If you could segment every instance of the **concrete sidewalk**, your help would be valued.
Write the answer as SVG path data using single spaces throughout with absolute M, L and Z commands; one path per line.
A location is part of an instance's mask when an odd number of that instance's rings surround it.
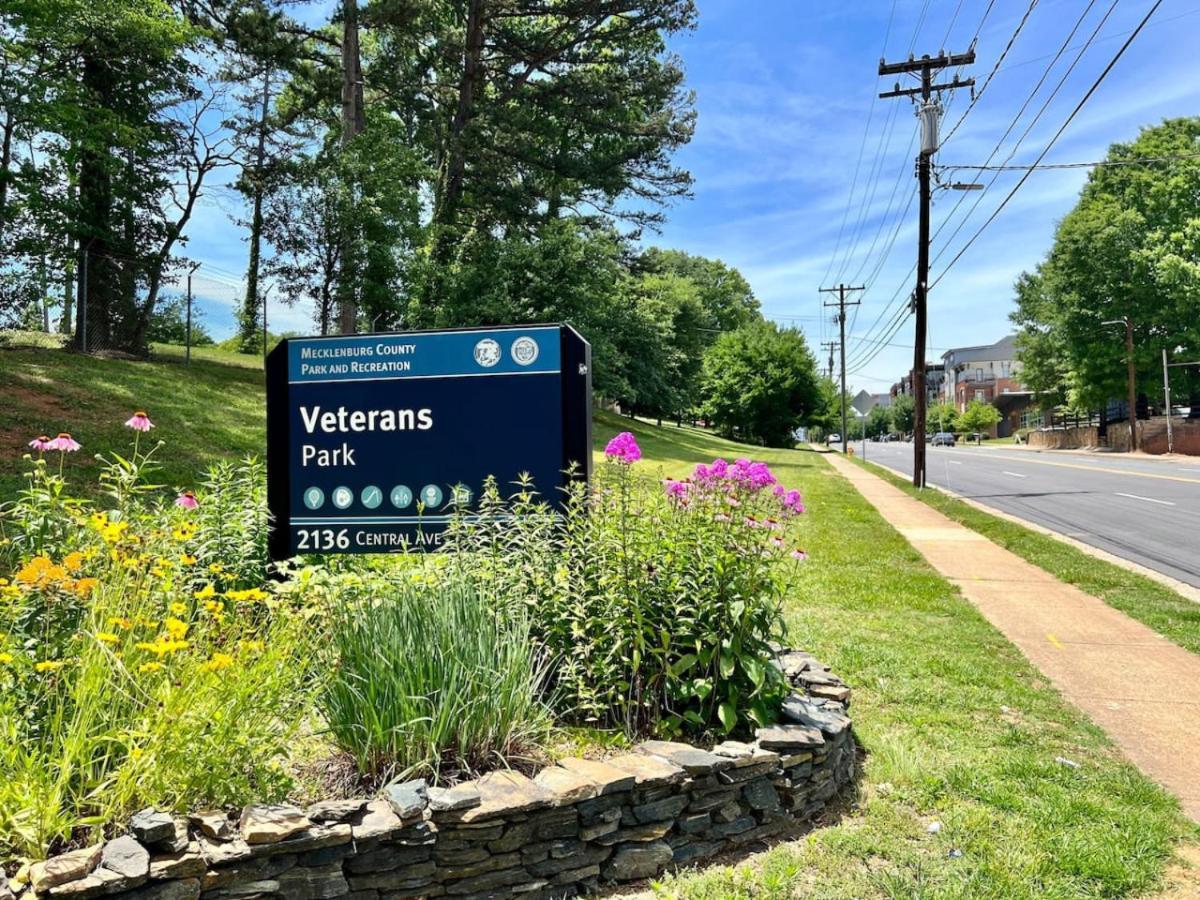
M 1154 631 L 995 544 L 836 454 L 824 456 L 941 575 L 945 576 L 1069 699 L 1103 729 L 1141 770 L 1179 797 L 1185 813 L 1200 823 L 1200 658 L 1163 638 Z

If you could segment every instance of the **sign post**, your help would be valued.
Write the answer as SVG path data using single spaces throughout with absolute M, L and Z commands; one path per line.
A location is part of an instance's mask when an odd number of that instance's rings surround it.
M 303 553 L 368 553 L 437 550 L 453 514 L 471 515 L 486 477 L 493 476 L 503 491 L 527 472 L 540 495 L 550 504 L 560 503 L 569 468 L 581 479 L 591 473 L 591 346 L 569 325 L 527 326 L 286 339 L 267 358 L 267 435 L 268 503 L 273 517 L 269 541 L 271 559 L 282 560 Z

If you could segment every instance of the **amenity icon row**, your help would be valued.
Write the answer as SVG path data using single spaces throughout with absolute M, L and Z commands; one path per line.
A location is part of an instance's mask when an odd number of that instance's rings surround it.
M 419 495 L 414 495 L 412 488 L 401 484 L 393 487 L 387 496 L 392 507 L 399 510 L 408 509 L 418 498 L 426 510 L 438 509 L 446 498 L 442 488 L 435 484 L 428 484 L 421 488 Z M 367 485 L 358 492 L 357 496 L 363 507 L 373 510 L 378 508 L 384 503 L 384 494 L 381 488 L 375 485 Z M 328 499 L 336 509 L 345 510 L 354 504 L 357 495 L 350 487 L 340 486 L 333 489 Z M 326 502 L 325 492 L 319 487 L 312 486 L 304 490 L 303 499 L 305 507 L 314 511 L 323 508 Z M 459 506 L 471 503 L 472 493 L 466 486 L 460 485 L 451 489 L 450 501 Z

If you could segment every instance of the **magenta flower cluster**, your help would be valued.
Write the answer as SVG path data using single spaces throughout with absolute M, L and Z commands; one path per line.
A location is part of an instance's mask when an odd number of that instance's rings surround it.
M 746 511 L 767 512 L 787 518 L 802 514 L 805 510 L 800 492 L 781 485 L 766 463 L 741 458 L 732 462 L 717 458 L 710 464 L 697 464 L 691 478 L 682 480 L 668 479 L 664 482 L 666 494 L 681 509 L 693 508 L 693 504 L 702 501 L 721 504 L 712 517 L 717 522 L 733 522 L 735 517 L 721 509 L 745 507 Z M 784 526 L 775 518 L 758 518 L 752 514 L 738 514 L 738 519 L 746 528 L 767 530 L 766 544 L 775 551 L 786 550 L 782 536 L 770 533 L 780 531 Z M 800 562 L 808 558 L 802 549 L 790 550 L 790 557 Z
M 606 458 L 629 464 L 636 462 L 642 458 L 642 453 L 633 434 L 629 432 L 622 432 L 611 439 L 607 444 L 604 451 Z

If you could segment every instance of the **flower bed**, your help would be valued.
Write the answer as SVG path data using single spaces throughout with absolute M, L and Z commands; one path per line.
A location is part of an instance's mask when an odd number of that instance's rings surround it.
M 306 808 L 250 805 L 236 814 L 209 810 L 182 820 L 147 809 L 131 820 L 128 835 L 31 866 L 18 886 L 39 897 L 117 896 L 159 900 L 191 898 L 274 897 L 285 898 L 487 896 L 570 896 L 603 884 L 635 881 L 782 833 L 812 820 L 854 775 L 856 751 L 847 714 L 850 690 L 807 653 L 785 651 L 774 661 L 779 673 L 797 689 L 784 701 L 784 723 L 758 729 L 753 743 L 725 741 L 707 751 L 679 742 L 645 741 L 631 753 L 603 760 L 565 759 L 530 778 L 502 770 L 448 789 L 430 788 L 422 779 L 391 785 L 378 797 L 314 803 Z M 9 900 L 14 889 L 0 886 L 0 899 Z
M 128 419 L 132 452 L 101 456 L 100 499 L 72 498 L 61 463 L 82 444 L 67 433 L 31 441 L 29 487 L 0 511 L 0 635 L 0 874 L 70 851 L 44 872 L 69 871 L 79 897 L 132 886 L 142 869 L 117 854 L 164 856 L 166 868 L 146 869 L 164 892 L 176 891 L 197 863 L 165 859 L 205 840 L 223 846 L 224 812 L 189 826 L 152 838 L 130 816 L 136 809 L 224 810 L 361 794 L 421 778 L 436 786 L 478 780 L 481 808 L 489 808 L 489 785 L 520 784 L 537 796 L 538 816 L 607 795 L 578 783 L 571 801 L 555 793 L 568 765 L 547 769 L 530 788 L 507 770 L 544 763 L 562 726 L 585 745 L 653 739 L 723 745 L 729 760 L 740 745 L 727 739 L 770 741 L 769 729 L 798 710 L 791 677 L 800 677 L 817 704 L 845 702 L 849 691 L 819 667 L 775 665 L 776 649 L 785 638 L 781 605 L 804 554 L 796 545 L 804 504 L 760 462 L 714 460 L 686 480 L 661 481 L 645 473 L 633 435 L 619 435 L 590 484 L 576 483 L 554 508 L 529 483 L 484 486 L 472 515 L 452 515 L 446 553 L 299 559 L 273 569 L 266 558 L 267 516 L 262 468 L 255 460 L 215 467 L 194 488 L 157 486 L 152 419 L 141 411 Z M 628 809 L 602 821 L 619 839 L 580 830 L 574 842 L 667 844 L 672 863 L 687 859 L 682 844 L 728 845 L 751 809 L 754 836 L 809 813 L 798 802 L 826 791 L 821 773 L 840 771 L 844 721 L 809 749 L 784 744 L 781 761 L 757 751 L 676 780 L 638 782 L 618 792 Z M 279 827 L 304 819 L 302 831 L 321 846 L 288 843 L 288 858 L 352 841 L 370 810 L 351 802 L 336 822 L 287 809 Z M 694 798 L 736 792 L 723 812 L 640 821 L 651 794 Z M 224 890 L 225 864 L 279 855 L 255 848 L 244 857 L 227 848 L 202 856 L 205 890 Z M 435 844 L 451 856 L 432 859 L 440 884 L 470 878 L 454 867 L 453 844 Z M 459 833 L 468 856 L 504 857 L 507 838 L 491 837 L 478 846 Z M 636 759 L 684 752 L 677 743 L 651 744 Z M 635 839 L 625 829 L 653 823 L 655 838 Z M 816 769 L 799 780 L 802 752 L 813 752 Z M 504 807 L 496 817 L 511 825 L 527 814 Z M 268 827 L 255 812 L 241 822 L 242 831 Z M 521 863 L 532 880 L 549 864 Z M 840 753 L 827 765 L 816 751 L 826 746 Z M 278 843 L 245 833 L 246 847 Z M 726 766 L 753 781 L 724 781 Z M 625 869 L 603 856 L 615 880 Z

